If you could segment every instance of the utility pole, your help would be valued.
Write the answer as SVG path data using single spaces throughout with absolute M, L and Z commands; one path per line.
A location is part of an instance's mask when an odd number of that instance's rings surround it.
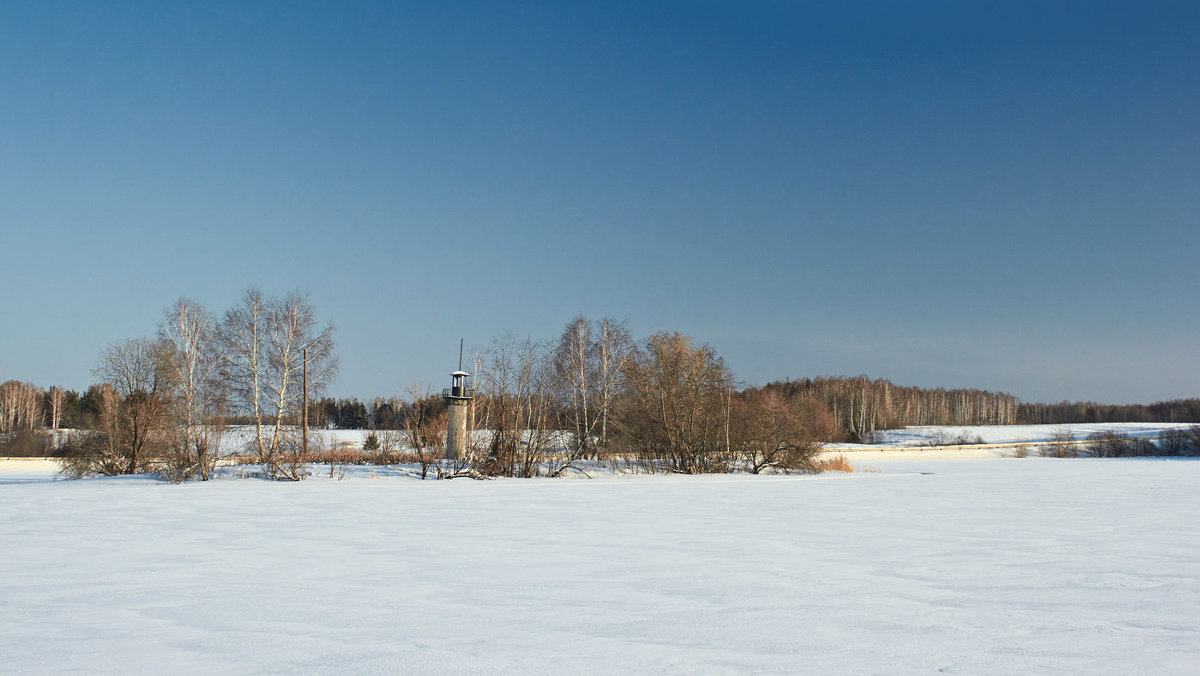
M 302 430 L 303 435 L 302 444 L 303 455 L 307 458 L 308 450 L 308 410 L 309 406 L 308 391 L 308 347 L 303 348 L 303 397 Z

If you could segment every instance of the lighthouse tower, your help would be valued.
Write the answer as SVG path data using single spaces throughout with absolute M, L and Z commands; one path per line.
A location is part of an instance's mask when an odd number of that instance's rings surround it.
M 450 460 L 461 461 L 466 459 L 467 437 L 467 409 L 473 398 L 473 389 L 465 385 L 465 380 L 470 374 L 461 370 L 461 360 L 459 370 L 452 373 L 452 387 L 443 390 L 443 398 L 447 404 L 448 414 L 448 423 L 446 443 L 446 458 Z

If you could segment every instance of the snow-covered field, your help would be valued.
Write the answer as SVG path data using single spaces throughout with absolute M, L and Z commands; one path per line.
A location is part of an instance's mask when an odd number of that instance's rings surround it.
M 988 444 L 1046 441 L 1052 440 L 1057 433 L 1070 432 L 1077 440 L 1084 440 L 1092 433 L 1114 432 L 1134 437 L 1157 437 L 1167 430 L 1192 426 L 1192 423 L 1072 423 L 1068 424 L 968 426 L 913 426 L 900 429 L 879 431 L 877 441 L 879 445 L 917 446 L 929 443 L 931 439 L 945 439 L 952 440 L 959 437 L 977 438 Z
M 830 447 L 836 450 L 869 450 L 874 446 L 900 447 L 905 446 L 915 447 L 926 446 L 936 439 L 950 442 L 958 438 L 980 439 L 987 444 L 1051 441 L 1057 433 L 1070 432 L 1080 442 L 1096 432 L 1115 432 L 1134 437 L 1157 437 L 1167 430 L 1192 426 L 1192 423 L 1072 423 L 1067 424 L 971 426 L 915 426 L 899 429 L 878 431 L 874 444 L 835 444 Z M 237 453 L 252 448 L 255 432 L 253 427 L 241 426 L 228 429 L 221 440 L 223 454 Z M 313 432 L 325 446 L 346 443 L 360 448 L 370 430 L 318 430 Z M 563 431 L 560 442 L 563 446 L 570 445 L 569 435 Z M 487 433 L 479 431 L 480 443 L 485 441 Z M 397 432 L 390 432 L 402 440 L 403 436 Z M 269 436 L 271 429 L 264 432 Z
M 721 673 L 1200 674 L 1200 462 L 1191 460 L 989 459 L 946 461 L 915 455 L 876 463 L 879 472 L 812 476 L 611 476 L 590 480 L 419 481 L 390 476 L 387 468 L 352 468 L 343 482 L 317 477 L 299 484 L 230 479 L 179 486 L 133 477 L 54 483 L 45 469 L 0 471 L 0 673 Z

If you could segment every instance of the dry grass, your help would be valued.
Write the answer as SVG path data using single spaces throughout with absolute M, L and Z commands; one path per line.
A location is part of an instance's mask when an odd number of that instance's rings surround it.
M 321 464 L 374 465 L 407 464 L 419 463 L 419 457 L 414 453 L 406 451 L 367 451 L 343 441 L 332 448 L 310 451 L 309 462 Z
M 304 462 L 316 464 L 351 465 L 374 465 L 417 464 L 421 458 L 411 451 L 367 451 L 350 442 L 340 442 L 331 447 L 312 446 Z M 258 464 L 258 459 L 254 455 L 245 454 L 229 458 L 230 464 Z
M 851 473 L 856 471 L 855 466 L 848 461 L 845 456 L 841 454 L 834 456 L 819 458 L 814 463 L 818 471 L 822 472 L 829 471 L 837 471 Z
M 880 473 L 881 471 L 878 467 L 862 465 L 854 465 L 843 455 L 840 454 L 835 456 L 822 457 L 815 460 L 814 465 L 817 472 L 835 471 L 849 473 Z

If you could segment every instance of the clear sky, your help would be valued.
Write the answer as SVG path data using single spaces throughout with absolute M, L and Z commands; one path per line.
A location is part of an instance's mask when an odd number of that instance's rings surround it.
M 625 319 L 635 336 L 675 329 L 713 346 L 747 385 L 805 376 L 864 373 L 904 384 L 1006 390 L 1025 400 L 1147 401 L 1200 395 L 1200 2 L 626 2 L 343 2 L 6 2 L 0 14 L 0 377 L 84 388 L 101 349 L 114 340 L 153 333 L 164 309 L 182 295 L 222 312 L 251 284 L 273 293 L 308 291 L 320 316 L 336 324 L 342 368 L 335 395 L 396 395 L 415 380 L 441 385 L 457 365 L 458 338 L 479 348 L 504 331 L 550 339 L 576 314 Z

